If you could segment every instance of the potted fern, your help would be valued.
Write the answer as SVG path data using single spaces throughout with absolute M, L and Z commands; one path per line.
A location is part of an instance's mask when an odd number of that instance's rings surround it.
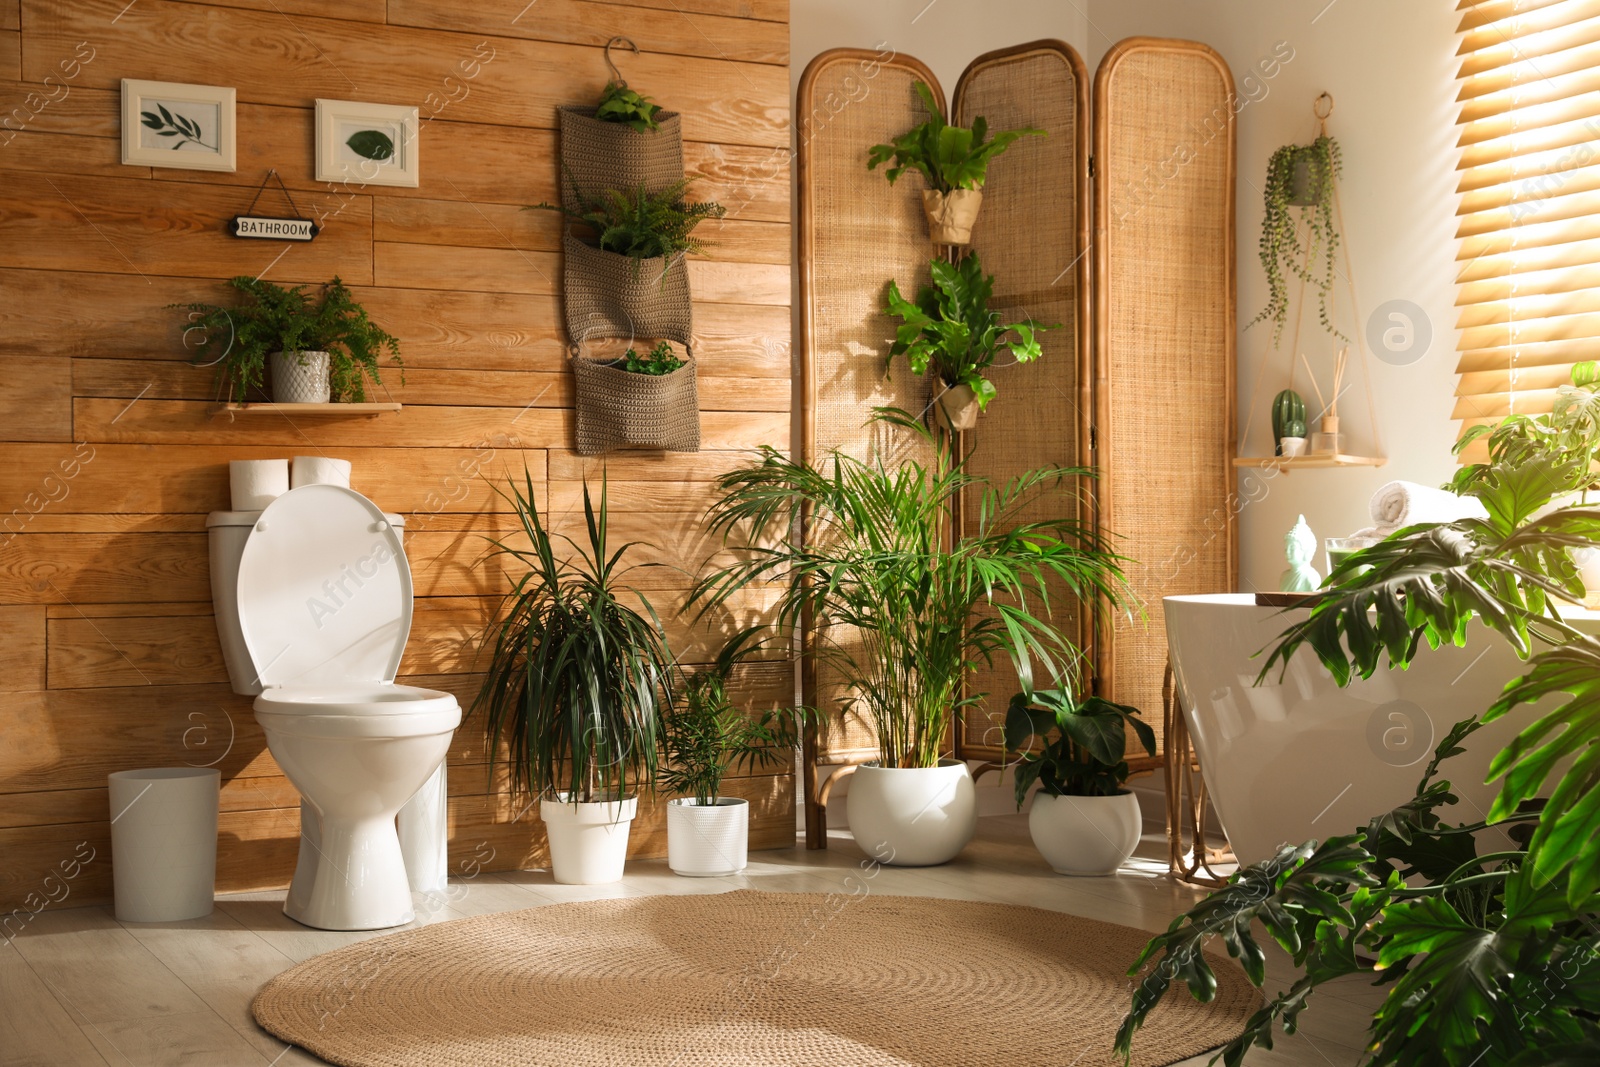
M 195 349 L 194 364 L 215 367 L 219 385 L 233 402 L 242 402 L 265 385 L 270 362 L 273 401 L 281 403 L 365 402 L 367 379 L 381 385 L 380 365 L 386 352 L 393 364 L 402 365 L 398 340 L 370 321 L 366 312 L 336 275 L 315 297 L 302 286 L 287 288 L 259 278 L 239 275 L 228 283 L 245 297 L 244 303 L 228 307 L 203 303 L 169 305 L 189 312 L 184 341 Z
M 737 873 L 746 867 L 748 846 L 749 802 L 742 798 L 720 796 L 721 783 L 729 769 L 742 764 L 751 767 L 781 763 L 797 743 L 801 709 L 770 709 L 753 716 L 736 706 L 727 689 L 734 668 L 762 647 L 754 639 L 764 627 L 754 626 L 736 632 L 723 646 L 712 665 L 683 676 L 676 703 L 662 710 L 661 739 L 665 761 L 658 770 L 658 786 L 679 796 L 667 806 L 668 862 L 673 872 L 690 877 L 714 877 Z
M 1124 787 L 1130 771 L 1125 755 L 1129 727 L 1148 754 L 1155 755 L 1155 736 L 1151 727 L 1139 719 L 1139 710 L 1095 696 L 1081 697 L 1065 687 L 1013 695 L 1008 708 L 1004 734 L 1007 751 L 1021 756 L 1013 769 L 1017 806 L 1020 811 L 1035 785 L 1039 786 L 1029 816 L 1029 831 L 1037 849 L 1057 874 L 1099 876 L 1114 874 L 1137 848 L 1143 823 L 1137 796 Z M 1031 747 L 1035 740 L 1044 742 L 1036 752 Z
M 1026 520 L 1048 496 L 1070 494 L 1087 469 L 1045 468 L 1024 473 L 1001 487 L 967 471 L 967 460 L 937 446 L 935 433 L 904 411 L 879 409 L 876 418 L 926 443 L 933 460 L 891 464 L 879 453 L 866 460 L 835 450 L 818 466 L 765 447 L 754 462 L 719 478 L 720 498 L 710 510 L 710 529 L 736 550 L 734 561 L 709 573 L 692 589 L 690 602 L 716 608 L 754 582 L 780 589 L 773 613 L 780 633 L 805 629 L 818 665 L 844 682 L 840 710 L 857 711 L 875 727 L 879 757 L 854 772 L 847 801 L 851 830 L 866 853 L 886 863 L 916 866 L 947 862 L 964 847 L 976 827 L 976 796 L 966 764 L 945 755 L 944 745 L 964 711 L 984 697 L 963 689 L 980 667 L 1004 655 L 1027 686 L 1036 663 L 1054 677 L 1070 677 L 1084 655 L 1052 622 L 1053 595 L 1065 595 L 1095 610 L 1126 610 L 1130 597 L 1116 556 L 1092 526 L 1070 519 Z M 979 522 L 952 538 L 948 516 L 957 499 L 965 499 Z
M 1279 343 L 1288 312 L 1288 277 L 1294 275 L 1318 291 L 1320 324 L 1333 337 L 1345 339 L 1332 323 L 1327 303 L 1335 281 L 1335 260 L 1340 238 L 1335 218 L 1335 183 L 1342 168 L 1341 150 L 1336 140 L 1324 132 L 1308 145 L 1292 144 L 1278 148 L 1269 161 L 1263 192 L 1264 212 L 1258 255 L 1269 285 L 1269 303 L 1246 327 L 1267 321 L 1273 322 L 1273 346 Z
M 599 251 L 631 259 L 630 276 L 634 282 L 644 276 L 663 283 L 670 268 L 681 269 L 684 256 L 704 252 L 707 246 L 691 234 L 703 220 L 722 218 L 726 209 L 713 202 L 688 202 L 684 194 L 694 178 L 689 176 L 653 193 L 642 184 L 630 190 L 609 188 L 597 192 L 580 187 L 574 180 L 571 184 L 573 206 L 541 202 L 532 208 L 557 212 L 585 228 Z
M 930 263 L 931 284 L 920 288 L 915 304 L 905 299 L 893 279 L 888 284 L 886 313 L 901 319 L 885 365 L 892 365 L 894 358 L 904 354 L 914 374 L 923 375 L 933 370 L 943 387 L 936 400 L 950 427 L 955 430 L 970 430 L 997 391 L 984 374 L 1003 350 L 1020 363 L 1032 362 L 1043 352 L 1035 334 L 1056 326 L 1044 326 L 1031 319 L 1003 325 L 999 313 L 989 307 L 995 277 L 984 273 L 977 252 L 970 252 L 953 263 L 937 259 Z
M 970 244 L 972 228 L 978 216 L 988 165 L 1020 137 L 1045 133 L 1037 128 L 998 132 L 988 141 L 987 121 L 980 115 L 969 128 L 948 125 L 927 84 L 918 81 L 915 88 L 929 115 L 928 120 L 888 143 L 871 146 L 868 157 L 868 170 L 893 161 L 884 173 L 892 185 L 907 169 L 921 173 L 928 186 L 921 195 L 933 242 L 941 244 L 962 245 Z
M 534 499 L 531 476 L 526 473 L 522 487 L 511 481 L 509 500 L 528 546 L 495 540 L 495 554 L 513 567 L 512 588 L 483 639 L 488 668 L 471 711 L 483 710 L 491 755 L 490 775 L 501 758 L 510 764 L 513 790 L 539 798 L 556 882 L 592 885 L 620 880 L 639 794 L 652 789 L 658 767 L 658 712 L 672 697 L 671 658 L 660 621 L 648 599 L 625 583 L 634 565 L 624 564 L 633 542 L 616 547 L 609 542 L 606 481 L 596 510 L 586 482 L 583 495 L 586 538 L 582 543 L 547 531 Z M 558 541 L 577 552 L 567 560 Z

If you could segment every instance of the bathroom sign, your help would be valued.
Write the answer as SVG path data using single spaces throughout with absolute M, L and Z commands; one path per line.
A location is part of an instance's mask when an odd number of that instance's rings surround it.
M 243 216 L 234 216 L 229 225 L 230 232 L 236 237 L 281 240 L 311 241 L 319 231 L 319 227 L 310 219 Z

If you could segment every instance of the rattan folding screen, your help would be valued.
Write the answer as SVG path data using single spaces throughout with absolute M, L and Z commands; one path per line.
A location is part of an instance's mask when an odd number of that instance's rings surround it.
M 1068 44 L 1046 40 L 981 55 L 961 75 L 951 108 L 962 125 L 981 113 L 995 129 L 1040 126 L 1049 136 L 1020 140 L 991 166 L 973 247 L 996 278 L 996 306 L 1062 326 L 1045 335 L 1045 357 L 1038 364 L 995 371 L 998 399 L 961 442 L 975 470 L 1000 481 L 1043 463 L 1097 467 L 1074 508 L 1118 537 L 1147 616 L 1092 635 L 1077 605 L 1066 605 L 1057 618 L 1092 647 L 1103 694 L 1145 708 L 1156 726 L 1167 651 L 1159 598 L 1171 592 L 1232 590 L 1236 580 L 1232 455 L 1234 374 L 1234 95 L 1227 67 L 1211 49 L 1196 43 L 1137 38 L 1109 52 L 1096 77 L 1092 132 L 1085 66 Z M 921 180 L 910 173 L 893 186 L 865 167 L 867 149 L 923 121 L 913 83 L 924 80 L 941 100 L 941 88 L 922 63 L 905 56 L 843 48 L 818 55 L 802 76 L 797 99 L 800 305 L 806 455 L 813 459 L 836 447 L 860 454 L 904 445 L 864 425 L 871 406 L 887 403 L 921 411 L 930 391 L 902 370 L 886 382 L 883 358 L 893 328 L 879 310 L 890 277 L 904 290 L 922 283 L 933 252 L 920 211 Z M 823 847 L 826 788 L 817 789 L 818 765 L 854 765 L 876 754 L 865 724 L 835 722 L 807 742 L 804 765 L 808 844 Z M 971 716 L 954 742 L 958 756 L 993 756 L 992 711 L 1002 709 L 1015 677 L 999 669 L 976 680 L 997 707 Z M 806 699 L 827 708 L 832 687 L 805 665 Z

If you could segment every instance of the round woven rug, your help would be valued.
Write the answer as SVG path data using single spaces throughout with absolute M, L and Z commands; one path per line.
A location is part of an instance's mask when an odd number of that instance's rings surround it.
M 1124 973 L 1150 935 L 1142 931 L 1039 909 L 944 899 L 735 891 L 716 895 L 675 895 L 554 905 L 446 922 L 349 946 L 308 960 L 267 982 L 252 1005 L 258 1023 L 280 1038 L 345 1067 L 779 1067 L 844 1067 L 1110 1064 L 1112 1038 L 1130 1002 L 1131 983 Z M 1133 1063 L 1146 1067 L 1169 1064 L 1220 1045 L 1238 1033 L 1260 1000 L 1237 967 L 1217 959 L 1219 987 L 1214 1003 L 1200 1006 L 1179 988 L 1154 1012 L 1136 1039 Z

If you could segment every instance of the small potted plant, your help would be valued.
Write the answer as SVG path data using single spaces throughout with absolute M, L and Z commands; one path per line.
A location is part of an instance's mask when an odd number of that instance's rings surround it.
M 629 88 L 625 82 L 613 80 L 608 82 L 594 111 L 593 117 L 599 121 L 622 124 L 637 132 L 656 132 L 659 128 L 658 116 L 663 110 L 649 98 Z
M 1044 131 L 1034 128 L 1000 132 L 986 142 L 987 124 L 982 116 L 976 118 L 971 129 L 947 125 L 928 85 L 919 81 L 915 87 L 930 118 L 888 144 L 872 145 L 868 158 L 869 170 L 893 160 L 885 174 L 892 185 L 907 169 L 921 173 L 929 187 L 921 194 L 932 240 L 938 244 L 967 245 L 979 211 L 988 164 L 1022 136 L 1043 135 Z
M 1269 285 L 1269 303 L 1246 327 L 1271 320 L 1274 346 L 1279 343 L 1289 308 L 1288 276 L 1296 276 L 1318 291 L 1320 323 L 1334 338 L 1344 339 L 1331 320 L 1327 301 L 1335 281 L 1335 257 L 1341 240 L 1335 218 L 1335 183 L 1342 166 L 1340 146 L 1325 132 L 1310 144 L 1281 146 L 1270 158 L 1263 193 L 1264 213 L 1258 254 Z
M 679 796 L 669 802 L 667 810 L 669 868 L 682 876 L 711 877 L 734 874 L 745 868 L 747 859 L 749 802 L 743 798 L 719 796 L 722 779 L 730 768 L 742 764 L 751 767 L 781 763 L 798 742 L 798 709 L 771 709 L 752 717 L 733 703 L 726 686 L 735 667 L 762 646 L 752 640 L 764 628 L 756 625 L 737 632 L 725 644 L 712 665 L 683 677 L 676 703 L 662 710 L 661 737 L 665 760 L 658 773 L 658 786 Z
M 228 283 L 246 297 L 245 303 L 230 307 L 201 303 L 168 305 L 189 311 L 189 324 L 184 334 L 185 343 L 194 345 L 196 366 L 215 366 L 219 383 L 233 402 L 244 402 L 253 390 L 263 389 L 270 359 L 273 401 L 283 403 L 365 402 L 367 379 L 381 385 L 380 365 L 386 352 L 394 364 L 401 365 L 398 340 L 370 321 L 366 312 L 336 275 L 316 297 L 308 294 L 304 285 L 288 288 L 257 278 L 239 275 Z
M 1139 710 L 1094 696 L 1080 697 L 1065 688 L 1013 695 L 1008 708 L 1004 736 L 1007 750 L 1021 755 L 1013 770 L 1018 810 L 1022 808 L 1035 784 L 1038 788 L 1029 817 L 1030 834 L 1039 852 L 1058 874 L 1100 876 L 1114 874 L 1138 846 L 1143 821 L 1137 797 L 1124 788 L 1128 775 L 1126 731 L 1130 726 L 1144 749 L 1154 756 L 1156 745 L 1153 729 L 1139 718 Z M 1025 750 L 1036 739 L 1044 742 L 1038 751 Z
M 886 312 L 900 319 L 886 364 L 904 354 L 915 374 L 922 375 L 933 369 L 943 387 L 936 400 L 952 430 L 967 430 L 975 427 L 978 415 L 995 395 L 995 389 L 984 373 L 1002 351 L 1008 351 L 1018 363 L 1032 362 L 1042 354 L 1036 333 L 1056 327 L 1042 325 L 1031 319 L 1003 325 L 999 313 L 989 307 L 995 276 L 984 274 L 977 252 L 970 252 L 954 263 L 936 259 L 930 265 L 932 284 L 920 288 L 915 304 L 905 299 L 893 279 L 888 283 Z
M 576 436 L 577 450 L 586 456 L 625 447 L 691 452 L 699 449 L 699 418 L 696 367 L 692 353 L 678 354 L 669 341 L 661 340 L 643 356 L 631 346 L 621 358 L 597 358 L 577 352 L 571 360 L 575 380 Z
M 1276 396 L 1273 403 L 1272 424 L 1276 455 L 1292 458 L 1300 455 L 1304 449 L 1307 430 L 1306 405 L 1302 397 L 1295 390 L 1285 389 Z
M 686 177 L 659 191 L 651 193 L 643 184 L 629 190 L 610 188 L 596 192 L 580 187 L 574 179 L 571 183 L 573 206 L 541 202 L 532 209 L 555 211 L 587 229 L 599 251 L 630 259 L 629 278 L 637 282 L 642 276 L 661 284 L 672 267 L 682 268 L 683 256 L 705 252 L 707 245 L 691 235 L 703 220 L 723 218 L 726 208 L 713 202 L 688 202 L 684 195 L 694 177 Z
M 658 766 L 658 711 L 672 699 L 671 658 L 660 621 L 647 598 L 623 582 L 632 567 L 623 563 L 632 543 L 614 549 L 608 545 L 605 480 L 597 510 L 584 486 L 585 544 L 548 532 L 534 500 L 531 476 L 525 473 L 524 487 L 512 482 L 509 500 L 528 544 L 527 548 L 495 540 L 495 553 L 521 568 L 494 624 L 485 631 L 487 670 L 472 710 L 483 709 L 493 768 L 501 757 L 511 765 L 513 790 L 540 798 L 555 881 L 570 884 L 599 884 L 621 879 L 639 793 L 653 788 Z M 567 547 L 578 550 L 568 561 Z

